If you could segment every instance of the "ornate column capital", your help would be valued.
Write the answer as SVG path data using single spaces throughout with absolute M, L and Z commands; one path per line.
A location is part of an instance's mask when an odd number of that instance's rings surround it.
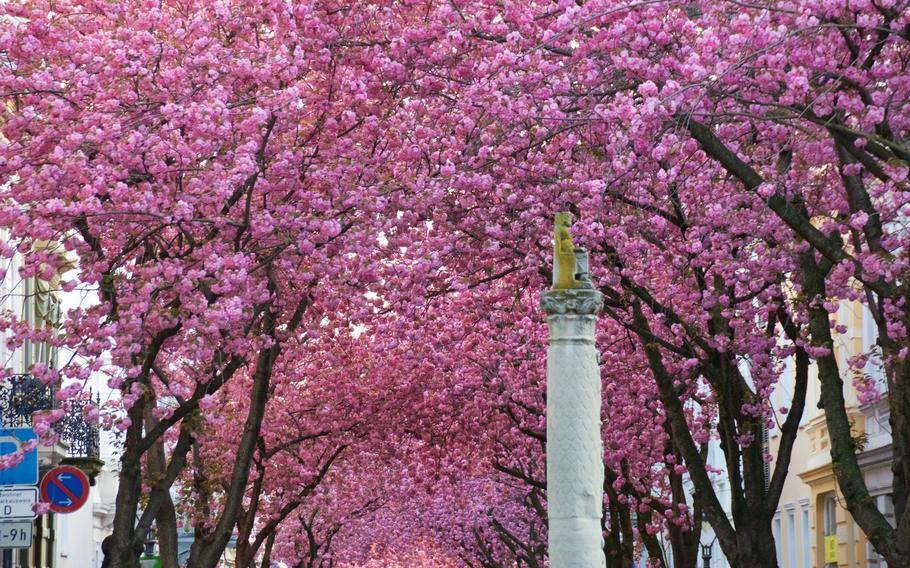
M 601 311 L 603 307 L 603 296 L 598 290 L 582 288 L 571 289 L 547 290 L 541 294 L 540 304 L 543 311 L 550 315 L 593 315 Z

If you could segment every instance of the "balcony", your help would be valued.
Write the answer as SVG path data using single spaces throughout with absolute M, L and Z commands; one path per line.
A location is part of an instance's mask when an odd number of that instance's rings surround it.
M 33 414 L 37 412 L 61 408 L 65 410 L 63 417 L 55 423 L 54 428 L 66 453 L 62 461 L 79 467 L 94 481 L 103 463 L 100 459 L 100 434 L 98 425 L 85 420 L 85 410 L 90 407 L 97 406 L 99 401 L 97 396 L 93 399 L 90 391 L 87 398 L 60 402 L 55 399 L 53 386 L 45 385 L 30 375 L 20 373 L 0 382 L 0 425 L 4 428 L 31 427 Z

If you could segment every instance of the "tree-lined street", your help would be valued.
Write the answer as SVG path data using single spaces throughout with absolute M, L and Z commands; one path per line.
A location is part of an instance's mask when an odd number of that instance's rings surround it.
M 87 400 L 89 385 L 102 381 L 106 397 L 80 411 L 116 440 L 116 492 L 99 562 L 105 568 L 135 568 L 148 541 L 163 568 L 268 567 L 563 567 L 555 557 L 547 473 L 578 466 L 552 413 L 554 370 L 547 371 L 547 346 L 564 332 L 547 297 L 567 286 L 602 297 L 603 311 L 587 310 L 599 363 L 560 363 L 572 381 L 599 371 L 603 482 L 599 516 L 602 556 L 607 568 L 705 566 L 705 547 L 734 567 L 871 566 L 873 555 L 893 567 L 910 566 L 910 290 L 907 283 L 910 200 L 910 10 L 898 0 L 683 1 L 649 0 L 287 2 L 16 0 L 0 4 L 0 251 L 5 281 L 1 323 L 11 355 L 44 345 L 59 352 L 55 364 L 5 362 L 5 374 L 27 373 L 53 389 L 60 404 Z M 553 221 L 559 211 L 572 216 L 570 244 L 587 249 L 590 285 L 560 280 Z M 875 432 L 863 413 L 875 407 L 888 434 L 889 489 L 873 485 L 865 452 Z M 32 421 L 42 446 L 53 445 L 62 411 L 41 410 Z M 73 299 L 56 319 L 27 304 L 50 295 Z M 808 473 L 824 465 L 837 489 L 822 489 Z M 806 502 L 804 522 L 784 509 L 798 491 Z M 177 544 L 184 531 L 193 536 L 185 559 Z M 824 509 L 829 495 L 836 497 L 837 515 Z M 855 525 L 857 541 L 837 540 Z

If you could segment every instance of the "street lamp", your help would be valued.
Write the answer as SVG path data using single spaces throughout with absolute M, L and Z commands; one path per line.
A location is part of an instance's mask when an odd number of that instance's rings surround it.
M 713 544 L 714 544 L 714 540 L 713 540 L 707 545 L 700 543 L 700 546 L 703 563 L 703 568 L 710 568 L 711 564 Z
M 156 540 L 152 539 L 147 539 L 144 544 L 144 555 L 149 556 L 154 556 L 155 550 Z

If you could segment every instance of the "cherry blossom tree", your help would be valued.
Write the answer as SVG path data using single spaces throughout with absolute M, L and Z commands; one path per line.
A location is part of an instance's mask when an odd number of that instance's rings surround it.
M 793 241 L 775 238 L 780 226 L 762 221 L 759 206 L 732 195 L 727 201 L 706 199 L 700 188 L 711 186 L 695 164 L 677 162 L 626 171 L 621 168 L 637 123 L 614 131 L 591 117 L 588 109 L 598 101 L 620 100 L 628 85 L 619 78 L 592 75 L 591 85 L 577 81 L 578 68 L 594 64 L 591 54 L 598 43 L 579 31 L 575 20 L 586 22 L 585 11 L 598 14 L 604 3 L 590 3 L 581 10 L 569 6 L 534 18 L 527 12 L 503 10 L 498 17 L 467 19 L 465 10 L 450 15 L 447 44 L 448 52 L 467 55 L 445 59 L 436 72 L 446 78 L 439 89 L 451 89 L 452 95 L 433 100 L 448 110 L 444 113 L 427 103 L 416 111 L 432 118 L 438 134 L 428 143 L 439 156 L 445 208 L 433 215 L 433 233 L 456 236 L 457 256 L 443 247 L 448 274 L 475 275 L 484 262 L 488 278 L 515 277 L 514 290 L 539 289 L 547 284 L 539 275 L 549 251 L 548 213 L 574 204 L 580 213 L 579 238 L 597 258 L 594 277 L 609 299 L 610 317 L 636 335 L 625 349 L 644 350 L 665 421 L 652 421 L 671 441 L 666 460 L 688 472 L 697 487 L 696 499 L 715 525 L 726 554 L 744 566 L 774 563 L 771 521 L 783 483 L 804 402 L 805 388 L 796 390 L 773 478 L 764 475 L 768 456 L 760 441 L 762 430 L 774 417 L 766 401 L 788 358 L 796 358 L 797 382 L 804 387 L 809 363 L 799 342 L 802 325 L 787 298 L 788 274 L 796 267 L 798 249 Z M 743 490 L 734 499 L 735 530 L 712 488 L 702 451 L 716 425 L 725 452 L 733 486 Z M 481 294 L 481 289 L 467 277 L 447 286 L 462 293 Z M 736 216 L 718 217 L 728 206 L 739 212 Z M 669 179 L 663 169 L 677 168 Z
M 710 383 L 712 397 L 723 402 L 717 416 L 731 474 L 745 483 L 745 494 L 734 497 L 735 532 L 709 497 L 707 512 L 728 556 L 744 563 L 773 564 L 770 523 L 780 489 L 805 392 L 800 385 L 784 424 L 784 440 L 769 487 L 763 487 L 763 451 L 755 440 L 773 410 L 762 404 L 786 360 L 794 360 L 797 386 L 805 383 L 810 360 L 818 365 L 838 480 L 853 514 L 878 550 L 897 564 L 906 563 L 907 539 L 900 523 L 892 529 L 868 497 L 857 462 L 828 315 L 842 298 L 864 301 L 877 318 L 881 353 L 888 369 L 895 453 L 895 511 L 902 518 L 906 496 L 905 389 L 899 376 L 905 365 L 902 276 L 905 269 L 902 117 L 906 14 L 896 3 L 789 3 L 785 6 L 684 2 L 615 2 L 558 3 L 548 8 L 511 5 L 471 10 L 459 6 L 447 13 L 446 56 L 437 69 L 450 120 L 425 103 L 437 129 L 440 171 L 452 193 L 444 215 L 450 231 L 459 231 L 498 261 L 511 250 L 526 255 L 531 248 L 520 244 L 524 225 L 574 203 L 590 225 L 585 230 L 607 256 L 616 317 L 640 332 L 676 437 L 687 438 L 686 398 L 670 410 L 672 389 L 682 374 Z M 697 446 L 681 444 L 690 473 L 702 493 L 710 494 L 707 476 L 699 475 Z M 875 386 L 859 374 L 855 382 L 872 396 Z M 605 200 L 614 207 L 602 214 Z
M 642 183 L 642 173 L 657 172 L 657 183 L 678 183 L 679 160 L 702 164 L 700 202 L 728 203 L 714 212 L 714 216 L 739 216 L 743 206 L 761 215 L 742 227 L 781 227 L 775 241 L 791 241 L 797 250 L 796 264 L 788 269 L 799 306 L 791 321 L 802 324 L 786 333 L 817 365 L 836 478 L 851 514 L 889 564 L 906 564 L 910 553 L 910 537 L 904 517 L 907 500 L 907 367 L 905 295 L 906 241 L 906 88 L 901 78 L 907 62 L 906 6 L 895 2 L 792 2 L 784 4 L 660 3 L 585 5 L 573 14 L 563 31 L 579 44 L 571 55 L 593 84 L 622 81 L 627 86 L 604 104 L 591 99 L 582 112 L 593 129 L 601 123 L 607 136 L 592 148 L 612 160 L 613 173 Z M 878 354 L 885 363 L 893 440 L 896 527 L 891 526 L 869 497 L 857 459 L 858 446 L 852 434 L 844 398 L 844 380 L 851 377 L 867 399 L 876 396 L 876 385 L 862 374 L 862 361 L 847 369 L 836 361 L 833 342 L 842 331 L 832 327 L 829 314 L 837 309 L 839 298 L 864 302 L 878 325 Z M 598 29 L 591 38 L 581 32 L 590 25 Z
M 196 566 L 214 566 L 240 515 L 276 366 L 303 340 L 312 317 L 348 327 L 348 318 L 371 311 L 362 286 L 376 277 L 377 233 L 405 222 L 394 215 L 407 190 L 395 181 L 396 169 L 410 159 L 395 140 L 395 86 L 406 71 L 380 48 L 394 19 L 410 17 L 403 7 L 361 4 L 355 13 L 329 4 L 234 6 L 207 2 L 102 4 L 76 1 L 3 4 L 0 77 L 5 144 L 0 152 L 3 205 L 0 223 L 14 235 L 3 247 L 4 256 L 27 252 L 19 276 L 49 281 L 62 269 L 65 251 L 78 258 L 78 275 L 63 284 L 64 292 L 79 287 L 97 290 L 100 302 L 69 313 L 62 334 L 30 329 L 12 315 L 4 322 L 16 346 L 26 339 L 51 341 L 77 353 L 61 370 L 34 367 L 31 373 L 48 383 L 71 381 L 76 391 L 92 372 L 108 372 L 110 386 L 123 394 L 108 417 L 125 434 L 113 534 L 105 545 L 106 565 L 136 566 L 135 552 L 191 454 L 197 433 L 193 420 L 231 380 L 245 379 L 249 404 L 235 419 L 244 423 L 220 517 L 197 549 Z M 162 438 L 172 440 L 167 464 L 158 463 L 153 481 L 142 482 L 141 462 Z M 143 491 L 151 491 L 137 527 L 135 521 Z

